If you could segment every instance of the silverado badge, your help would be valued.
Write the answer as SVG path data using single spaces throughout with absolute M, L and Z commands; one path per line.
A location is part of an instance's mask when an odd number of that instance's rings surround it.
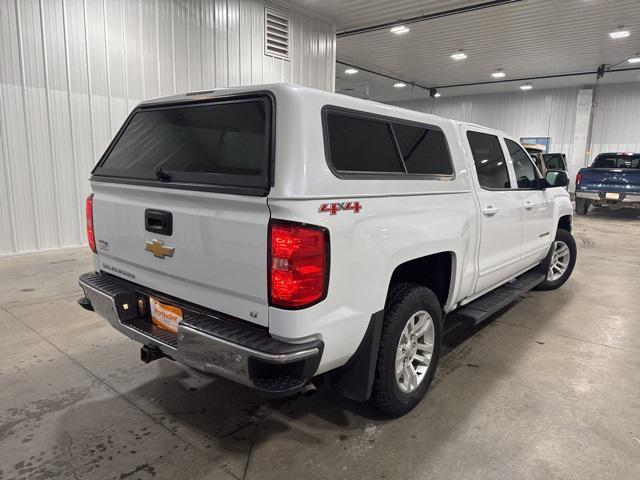
M 173 257 L 174 252 L 175 248 L 171 247 L 165 246 L 163 241 L 160 241 L 155 239 L 152 241 L 147 241 L 146 243 L 145 250 L 151 252 L 155 257 L 164 259 L 166 257 Z

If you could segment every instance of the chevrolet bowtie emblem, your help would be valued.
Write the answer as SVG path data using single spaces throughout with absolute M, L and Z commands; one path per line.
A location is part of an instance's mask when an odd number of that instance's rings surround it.
M 147 241 L 146 243 L 145 250 L 151 252 L 154 256 L 158 258 L 173 257 L 174 252 L 175 248 L 173 247 L 164 246 L 164 242 L 155 239 L 152 241 Z

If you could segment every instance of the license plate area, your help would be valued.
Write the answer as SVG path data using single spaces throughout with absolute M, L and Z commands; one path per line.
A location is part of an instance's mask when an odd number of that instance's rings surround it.
M 619 200 L 620 194 L 618 193 L 607 192 L 606 194 L 605 192 L 605 199 L 610 200 Z
M 151 321 L 156 327 L 173 333 L 177 333 L 179 323 L 183 320 L 183 312 L 181 308 L 164 303 L 150 296 L 149 298 L 149 302 Z

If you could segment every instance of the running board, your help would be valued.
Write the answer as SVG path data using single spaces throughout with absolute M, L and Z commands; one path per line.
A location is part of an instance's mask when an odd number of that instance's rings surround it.
M 537 272 L 528 272 L 482 296 L 448 315 L 448 318 L 455 317 L 456 320 L 464 322 L 472 322 L 475 324 L 479 324 L 494 314 L 507 306 L 545 280 L 545 275 Z

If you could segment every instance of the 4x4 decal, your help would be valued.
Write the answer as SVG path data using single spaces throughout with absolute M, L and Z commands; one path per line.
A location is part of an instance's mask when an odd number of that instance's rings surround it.
M 330 213 L 330 215 L 336 215 L 340 211 L 347 211 L 351 210 L 355 214 L 359 213 L 363 206 L 358 201 L 353 202 L 326 203 L 323 203 L 319 208 L 318 213 Z

